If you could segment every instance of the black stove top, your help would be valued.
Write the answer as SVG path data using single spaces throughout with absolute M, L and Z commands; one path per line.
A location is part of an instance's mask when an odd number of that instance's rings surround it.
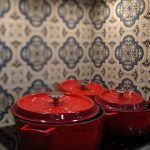
M 105 134 L 104 137 L 102 150 L 146 150 L 144 149 L 140 149 L 149 144 L 150 144 L 150 136 L 148 135 L 136 137 L 124 137 L 112 135 Z M 148 149 L 150 150 L 150 148 Z

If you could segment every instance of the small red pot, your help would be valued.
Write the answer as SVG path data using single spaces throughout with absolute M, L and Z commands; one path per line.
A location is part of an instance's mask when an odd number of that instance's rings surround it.
M 78 95 L 73 94 L 51 93 L 44 92 L 44 93 L 33 94 L 25 96 L 18 100 L 11 108 L 12 113 L 15 117 L 20 149 L 23 150 L 60 150 L 58 149 L 65 150 L 99 150 L 101 146 L 103 131 L 104 110 L 101 108 L 99 109 L 98 107 L 90 98 Z
M 62 84 L 61 82 L 57 90 L 63 92 L 68 92 L 76 94 L 78 94 L 90 97 L 91 98 L 94 100 L 95 96 L 100 94 L 103 90 L 104 92 L 104 87 L 97 83 L 87 80 L 65 80 L 67 81 L 63 81 Z
M 122 91 L 110 90 L 105 90 L 107 91 L 103 91 L 100 95 L 95 97 L 95 101 L 99 106 L 103 106 L 106 112 L 105 125 L 105 131 L 109 133 L 124 136 L 138 136 L 150 133 L 150 107 L 148 102 L 144 100 L 142 96 L 138 94 L 131 91 L 125 91 L 127 92 Z

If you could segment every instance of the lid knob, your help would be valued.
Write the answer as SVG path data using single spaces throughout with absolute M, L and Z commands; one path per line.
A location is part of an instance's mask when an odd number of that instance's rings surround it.
M 120 97 L 123 97 L 124 93 L 126 92 L 125 89 L 121 88 L 123 89 L 118 89 L 117 92 L 118 92 Z
M 55 104 L 58 104 L 58 100 L 66 95 L 64 93 L 56 92 L 52 92 L 47 95 L 55 100 L 54 101 L 53 103 Z
M 89 83 L 89 81 L 85 79 L 86 80 L 80 80 L 79 82 L 80 88 L 84 90 L 88 90 L 87 86 Z

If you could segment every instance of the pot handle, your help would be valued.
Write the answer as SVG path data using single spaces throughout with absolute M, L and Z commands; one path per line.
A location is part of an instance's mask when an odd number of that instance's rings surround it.
M 49 136 L 50 135 L 54 133 L 56 129 L 52 127 L 47 128 L 49 129 L 45 128 L 40 128 L 36 127 L 38 128 L 32 127 L 29 125 L 26 124 L 20 128 L 20 131 L 23 132 L 37 133 L 41 135 Z
M 119 113 L 117 112 L 108 112 L 110 113 L 105 112 L 105 117 L 106 119 L 110 119 L 119 115 Z

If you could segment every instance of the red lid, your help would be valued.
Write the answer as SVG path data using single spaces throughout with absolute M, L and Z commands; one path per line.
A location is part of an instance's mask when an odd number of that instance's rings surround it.
M 95 103 L 89 98 L 84 96 L 72 94 L 54 93 L 42 92 L 44 93 L 33 94 L 25 96 L 20 99 L 12 106 L 11 111 L 13 115 L 22 119 L 35 122 L 48 123 L 66 123 L 77 122 L 85 120 L 90 118 L 96 115 L 99 111 L 99 109 Z
M 148 104 L 143 98 L 140 94 L 135 93 L 131 91 L 114 90 L 105 90 L 107 91 L 103 91 L 100 95 L 95 98 L 96 103 L 103 106 L 107 109 L 115 109 L 119 110 L 117 109 L 124 111 L 122 110 L 134 111 L 141 110 L 146 108 Z
M 60 84 L 60 88 L 62 91 L 69 92 L 77 94 L 79 94 L 87 96 L 93 96 L 97 95 L 102 91 L 105 89 L 99 84 L 88 80 L 80 80 L 82 81 L 74 80 L 67 80 L 61 83 Z

